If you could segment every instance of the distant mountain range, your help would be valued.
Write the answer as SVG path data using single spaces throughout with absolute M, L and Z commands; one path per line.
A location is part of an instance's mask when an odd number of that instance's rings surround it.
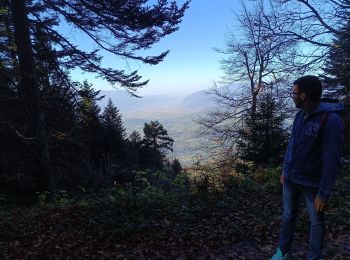
M 183 99 L 183 100 L 181 103 L 182 106 L 186 108 L 205 108 L 214 107 L 218 105 L 214 102 L 212 95 L 208 94 L 208 90 L 202 90 L 204 91 L 199 91 L 194 93 Z
M 124 112 L 137 111 L 151 108 L 151 109 L 164 107 L 165 106 L 172 106 L 178 104 L 178 99 L 164 95 L 155 95 L 145 96 L 141 98 L 137 98 L 130 95 L 127 91 L 119 90 L 108 90 L 106 91 L 101 91 L 100 94 L 105 96 L 99 103 L 100 107 L 103 108 L 107 105 L 108 100 L 110 97 L 113 103 L 122 113 Z
M 108 100 L 110 97 L 113 103 L 122 113 L 126 113 L 130 112 L 143 110 L 148 109 L 162 109 L 166 108 L 175 107 L 187 109 L 204 109 L 217 106 L 217 104 L 214 100 L 212 95 L 208 94 L 208 90 L 204 90 L 195 92 L 182 99 L 165 95 L 152 95 L 144 96 L 140 98 L 132 97 L 127 91 L 121 90 L 106 90 L 99 93 L 105 97 L 99 102 L 100 107 L 103 108 L 107 105 Z M 238 84 L 234 84 L 229 88 L 232 89 L 237 88 Z
M 123 113 L 127 112 L 138 111 L 146 109 L 151 109 L 175 107 L 185 108 L 192 109 L 202 109 L 217 106 L 217 103 L 213 99 L 212 95 L 208 94 L 208 90 L 204 90 L 195 92 L 182 99 L 177 98 L 166 95 L 152 95 L 144 96 L 140 98 L 132 97 L 127 91 L 123 90 L 106 90 L 99 93 L 106 97 L 100 101 L 99 105 L 103 108 L 107 105 L 108 99 L 111 98 L 114 105 Z M 222 87 L 218 89 L 222 91 L 228 90 L 232 93 L 233 92 L 239 92 L 242 86 L 242 83 L 235 83 L 227 87 Z

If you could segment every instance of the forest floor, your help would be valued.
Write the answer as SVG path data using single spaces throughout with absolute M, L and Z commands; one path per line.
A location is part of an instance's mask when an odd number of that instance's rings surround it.
M 166 196 L 155 189 L 145 195 L 131 195 L 124 191 L 119 193 L 98 195 L 77 200 L 61 201 L 59 203 L 38 205 L 30 208 L 15 208 L 2 210 L 0 214 L 0 259 L 167 259 L 269 259 L 276 249 L 281 219 L 281 190 L 268 186 L 251 184 L 236 188 L 224 194 L 212 196 L 207 194 L 197 197 Z M 339 179 L 332 198 L 327 208 L 327 233 L 325 243 L 325 259 L 350 259 L 350 176 L 346 175 Z M 295 259 L 304 259 L 308 245 L 308 218 L 304 205 L 297 222 L 293 252 Z

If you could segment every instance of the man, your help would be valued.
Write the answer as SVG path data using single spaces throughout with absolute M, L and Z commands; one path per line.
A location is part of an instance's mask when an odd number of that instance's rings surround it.
M 284 162 L 283 171 L 280 180 L 283 185 L 283 210 L 281 231 L 277 251 L 272 259 L 291 259 L 291 246 L 293 238 L 293 230 L 299 203 L 299 199 L 303 195 L 306 202 L 311 227 L 310 232 L 310 244 L 308 255 L 308 259 L 322 259 L 323 241 L 325 232 L 324 211 L 333 186 L 341 165 L 342 155 L 342 146 L 344 134 L 344 125 L 342 120 L 338 114 L 343 108 L 342 104 L 336 103 L 321 103 L 322 85 L 319 79 L 315 76 L 305 76 L 298 79 L 294 82 L 293 91 L 291 94 L 296 108 L 300 108 L 294 119 L 293 128 Z

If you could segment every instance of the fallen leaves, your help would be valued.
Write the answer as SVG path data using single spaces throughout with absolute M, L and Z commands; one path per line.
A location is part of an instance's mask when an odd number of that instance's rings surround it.
M 274 253 L 279 235 L 281 211 L 281 194 L 272 192 L 267 189 L 257 189 L 253 192 L 245 190 L 238 191 L 230 197 L 222 197 L 209 203 L 199 200 L 181 200 L 178 204 L 176 201 L 157 207 L 157 203 L 152 203 L 152 209 L 146 205 L 124 208 L 107 198 L 104 202 L 81 205 L 76 204 L 65 207 L 38 207 L 27 210 L 20 209 L 1 213 L 0 226 L 0 259 L 33 258 L 59 258 L 117 259 L 126 258 L 149 259 L 169 258 L 180 259 L 194 258 L 199 259 L 266 259 Z M 349 217 L 350 198 L 348 193 L 345 198 L 330 203 L 328 227 L 325 249 L 327 259 L 350 259 L 350 226 L 348 221 Z M 302 258 L 307 250 L 308 244 L 308 228 L 307 217 L 304 209 L 297 225 L 297 231 L 293 248 L 295 256 Z M 338 193 L 347 194 L 343 191 L 350 187 L 350 183 L 343 184 L 338 187 Z

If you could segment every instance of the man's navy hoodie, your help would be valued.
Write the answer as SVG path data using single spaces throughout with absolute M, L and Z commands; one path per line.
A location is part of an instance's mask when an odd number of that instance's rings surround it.
M 322 200 L 326 201 L 329 197 L 342 163 L 342 148 L 344 137 L 344 124 L 338 113 L 343 110 L 343 105 L 338 103 L 321 103 L 318 108 L 314 110 L 311 114 L 307 116 L 304 110 L 300 110 L 296 115 L 294 120 L 292 132 L 284 161 L 283 174 L 286 180 L 298 184 L 311 187 L 318 187 L 319 191 L 318 195 Z M 321 120 L 322 116 L 325 112 L 329 113 L 328 119 L 322 128 Z

